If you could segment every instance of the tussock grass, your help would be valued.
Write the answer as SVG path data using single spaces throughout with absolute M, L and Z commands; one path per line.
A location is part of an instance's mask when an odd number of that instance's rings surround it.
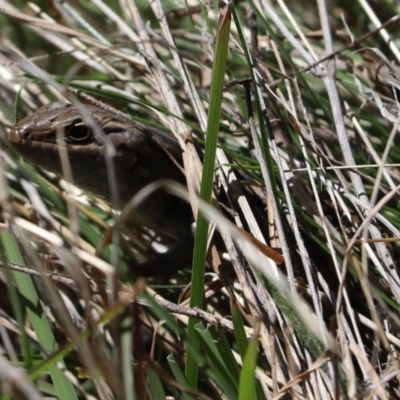
M 2 209 L 0 248 L 2 271 L 0 376 L 4 398 L 53 396 L 59 398 L 217 398 L 242 399 L 399 398 L 398 379 L 400 280 L 398 269 L 399 207 L 398 94 L 399 84 L 398 18 L 394 4 L 319 2 L 237 2 L 219 26 L 219 4 L 173 2 L 127 3 L 123 8 L 113 2 L 65 2 L 54 8 L 23 2 L 0 2 L 0 100 L 2 144 L 0 170 L 0 202 Z M 121 238 L 117 229 L 109 232 L 114 220 L 110 206 L 23 162 L 10 148 L 6 134 L 15 122 L 50 101 L 104 102 L 137 120 L 175 134 L 185 152 L 184 165 L 189 191 L 167 183 L 166 189 L 189 201 L 195 213 L 200 209 L 193 274 L 189 267 L 167 281 L 135 279 L 132 265 L 155 255 L 152 239 L 164 243 L 163 237 L 141 226 Z M 116 246 L 120 240 L 130 242 L 130 251 Z M 202 161 L 208 178 L 201 183 Z M 207 267 L 203 268 L 207 243 Z M 205 202 L 197 200 L 201 191 Z M 212 150 L 204 156 L 204 147 Z

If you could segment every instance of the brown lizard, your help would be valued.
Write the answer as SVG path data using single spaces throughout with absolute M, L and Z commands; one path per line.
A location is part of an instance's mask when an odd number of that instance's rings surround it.
M 104 140 L 84 122 L 81 111 L 69 104 L 51 103 L 40 108 L 33 114 L 20 121 L 9 133 L 9 141 L 17 152 L 25 159 L 35 165 L 61 176 L 62 172 L 56 138 L 59 130 L 63 130 L 66 149 L 70 162 L 74 183 L 82 189 L 110 202 L 110 193 L 107 170 L 104 153 Z M 139 124 L 120 114 L 105 110 L 93 105 L 86 105 L 85 109 L 114 146 L 115 152 L 113 159 L 121 202 L 124 206 L 137 192 L 148 184 L 161 179 L 171 179 L 185 185 L 185 177 L 178 165 L 182 165 L 182 151 L 177 141 L 172 136 L 143 124 Z M 133 221 L 145 225 L 177 241 L 169 251 L 147 262 L 134 266 L 136 275 L 151 277 L 155 276 L 168 277 L 177 270 L 187 265 L 191 258 L 193 245 L 191 230 L 192 215 L 188 205 L 164 192 L 158 191 L 139 206 L 132 217 Z

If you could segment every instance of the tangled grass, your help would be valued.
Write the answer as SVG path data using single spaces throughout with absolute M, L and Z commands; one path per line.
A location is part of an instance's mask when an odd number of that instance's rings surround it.
M 325 399 L 400 398 L 398 376 L 400 281 L 398 266 L 400 224 L 398 200 L 400 152 L 397 148 L 399 124 L 398 9 L 394 2 L 369 3 L 236 1 L 228 10 L 215 3 L 158 2 L 143 3 L 87 1 L 37 4 L 0 1 L 0 92 L 1 128 L 0 199 L 2 218 L 0 230 L 1 280 L 1 337 L 0 376 L 4 398 L 132 398 Z M 172 132 L 185 150 L 184 165 L 189 192 L 170 186 L 166 188 L 186 198 L 203 217 L 197 221 L 193 271 L 188 267 L 167 281 L 133 279 L 133 256 L 107 242 L 114 216 L 108 204 L 71 188 L 54 176 L 29 166 L 17 157 L 8 144 L 7 133 L 14 123 L 44 104 L 54 101 L 104 102 L 130 115 L 134 119 Z M 162 236 L 140 226 L 127 239 L 139 261 L 155 252 L 152 242 L 163 242 Z

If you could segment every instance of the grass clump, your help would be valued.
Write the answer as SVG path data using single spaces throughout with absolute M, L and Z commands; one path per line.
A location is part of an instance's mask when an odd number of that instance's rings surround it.
M 2 313 L 0 373 L 4 396 L 75 398 L 268 398 L 398 398 L 398 369 L 400 282 L 398 270 L 399 207 L 398 96 L 399 83 L 396 12 L 388 2 L 374 10 L 371 5 L 313 2 L 295 3 L 236 2 L 221 10 L 218 4 L 152 3 L 127 2 L 126 9 L 103 2 L 60 3 L 53 7 L 20 1 L 2 6 L 0 109 L 2 138 L 0 182 L 2 217 L 0 248 L 3 294 L 0 304 Z M 51 101 L 104 102 L 138 121 L 171 132 L 185 150 L 184 167 L 189 191 L 170 185 L 167 189 L 190 201 L 196 218 L 199 210 L 193 275 L 188 267 L 167 280 L 132 280 L 132 264 L 155 254 L 153 242 L 168 243 L 164 237 L 140 225 L 122 239 L 130 243 L 121 250 L 106 239 L 114 217 L 109 204 L 67 187 L 56 177 L 24 163 L 10 148 L 6 134 L 16 121 Z

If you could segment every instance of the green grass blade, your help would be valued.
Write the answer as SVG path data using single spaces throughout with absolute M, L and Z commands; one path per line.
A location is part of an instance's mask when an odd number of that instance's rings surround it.
M 243 400 L 252 399 L 256 400 L 258 398 L 256 394 L 256 386 L 255 371 L 258 352 L 258 336 L 256 333 L 250 341 L 243 361 L 243 365 L 242 370 L 240 374 L 239 389 L 239 400 Z M 256 328 L 255 331 L 259 331 Z
M 186 378 L 184 374 L 180 368 L 173 355 L 174 354 L 170 354 L 167 358 L 170 367 L 175 378 L 178 383 L 185 387 L 189 387 Z M 184 392 L 181 392 L 181 395 L 184 400 L 194 400 L 194 397 Z
M 14 271 L 14 276 L 16 283 L 21 295 L 25 300 L 26 310 L 33 328 L 41 345 L 47 352 L 51 353 L 57 350 L 56 340 L 54 336 L 46 316 L 41 307 L 38 295 L 32 280 L 30 276 L 21 272 Z M 77 399 L 76 391 L 71 383 L 65 376 L 55 363 L 49 366 L 49 372 L 59 399 L 68 400 Z M 0 236 L 7 259 L 11 262 L 24 265 L 24 261 L 18 247 L 10 233 L 6 231 L 1 231 Z
M 223 88 L 229 40 L 232 2 L 230 3 L 224 12 L 222 12 L 219 19 L 215 50 L 215 58 L 213 68 L 208 121 L 203 170 L 200 194 L 201 198 L 210 204 L 212 191 L 215 163 L 215 159 L 220 120 L 220 114 Z M 209 223 L 201 213 L 198 214 L 193 261 L 192 282 L 190 305 L 192 307 L 202 307 L 204 289 L 203 288 Z M 188 352 L 186 367 L 186 375 L 190 386 L 196 389 L 198 378 L 198 366 L 190 352 Z M 189 339 L 195 340 L 194 326 L 198 321 L 191 317 L 189 321 L 188 332 Z

